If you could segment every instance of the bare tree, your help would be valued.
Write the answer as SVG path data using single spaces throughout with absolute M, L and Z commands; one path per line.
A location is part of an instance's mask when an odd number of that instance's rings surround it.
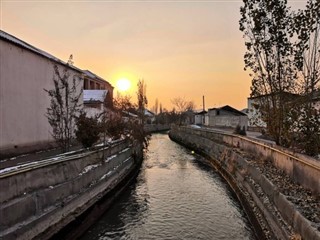
M 179 115 L 179 124 L 180 124 L 185 120 L 186 116 L 186 112 L 189 111 L 193 111 L 195 109 L 195 105 L 193 101 L 189 101 L 184 99 L 185 98 L 178 97 L 171 100 L 172 103 L 176 108 Z
M 297 33 L 298 40 L 296 44 L 295 55 L 295 62 L 298 68 L 299 72 L 300 87 L 300 91 L 303 95 L 307 95 L 311 96 L 319 89 L 320 77 L 320 1 L 310 0 L 307 3 L 306 10 L 299 10 L 294 19 L 294 28 L 296 35 Z
M 251 95 L 255 100 L 254 106 L 267 126 L 268 133 L 275 139 L 276 143 L 285 146 L 297 145 L 305 152 L 312 155 L 319 153 L 320 145 L 320 113 L 314 106 L 313 100 L 319 92 L 320 74 L 320 0 L 308 0 L 305 10 L 293 11 L 288 7 L 286 0 L 271 1 L 259 0 L 243 0 L 244 5 L 241 9 L 240 29 L 244 34 L 247 51 L 244 57 L 245 67 L 251 70 L 252 83 L 251 90 Z
M 295 62 L 298 69 L 298 84 L 297 88 L 299 93 L 302 97 L 292 106 L 289 124 L 291 125 L 291 130 L 295 137 L 296 143 L 295 145 L 309 155 L 316 155 L 320 153 L 320 110 L 315 108 L 313 99 L 320 93 L 320 89 L 319 85 L 320 81 L 320 1 L 310 0 L 307 3 L 306 9 L 298 11 L 294 18 L 294 29 L 298 39 L 295 45 Z
M 75 128 L 75 119 L 79 114 L 81 109 L 81 105 L 79 101 L 82 94 L 82 88 L 79 92 L 78 88 L 78 84 L 81 82 L 77 80 L 78 76 L 71 76 L 68 66 L 64 66 L 61 72 L 58 66 L 54 64 L 54 75 L 53 79 L 54 85 L 54 89 L 48 90 L 44 89 L 48 94 L 51 99 L 50 102 L 50 106 L 47 110 L 46 115 L 50 124 L 52 128 L 52 137 L 56 140 L 57 144 L 61 147 L 63 152 L 69 151 Z M 68 61 L 68 65 L 72 63 L 72 55 Z
M 287 103 L 291 100 L 291 93 L 295 92 L 296 70 L 293 63 L 294 55 L 293 56 L 292 32 L 291 26 L 292 20 L 292 14 L 289 10 L 286 0 L 271 1 L 257 0 L 243 0 L 244 5 L 241 9 L 240 30 L 244 32 L 245 43 L 247 50 L 244 57 L 245 67 L 251 70 L 252 81 L 251 92 L 251 97 L 259 97 L 256 104 L 259 108 L 262 118 L 267 125 L 267 129 L 269 133 L 279 145 L 285 145 L 286 139 L 284 138 L 287 134 L 286 116 L 290 108 Z

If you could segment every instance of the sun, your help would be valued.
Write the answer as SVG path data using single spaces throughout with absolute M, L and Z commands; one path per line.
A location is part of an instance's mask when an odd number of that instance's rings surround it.
M 122 78 L 118 80 L 116 84 L 116 85 L 118 89 L 118 90 L 123 92 L 128 90 L 130 88 L 131 84 L 129 80 L 125 78 Z

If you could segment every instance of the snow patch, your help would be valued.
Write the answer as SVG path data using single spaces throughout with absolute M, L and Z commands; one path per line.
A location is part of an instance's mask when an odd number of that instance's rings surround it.
M 101 164 L 96 164 L 92 165 L 89 165 L 85 167 L 83 171 L 79 174 L 80 176 L 90 171 L 95 168 L 99 167 Z
M 109 171 L 108 173 L 103 175 L 100 179 L 101 180 L 105 179 L 107 176 L 111 175 L 113 171 Z
M 13 166 L 15 167 L 11 167 L 5 168 L 0 170 L 0 174 L 3 173 L 9 172 L 15 170 L 16 170 L 20 167 L 18 166 Z
M 130 150 L 130 148 L 126 148 L 123 150 L 119 152 L 122 153 L 123 153 L 129 150 Z
M 111 156 L 106 159 L 105 160 L 106 163 L 111 161 L 113 158 L 117 157 L 117 154 L 115 154 Z

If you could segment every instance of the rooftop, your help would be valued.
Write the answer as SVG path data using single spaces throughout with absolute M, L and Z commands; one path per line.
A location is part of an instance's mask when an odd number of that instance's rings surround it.
M 86 102 L 104 102 L 105 99 L 107 95 L 108 91 L 106 90 L 83 90 L 83 101 Z
M 28 50 L 41 56 L 54 61 L 58 63 L 69 67 L 79 72 L 82 72 L 82 70 L 61 60 L 52 55 L 25 42 L 12 35 L 1 30 L 0 31 L 0 39 L 2 39 L 9 42 Z
M 103 82 L 109 84 L 113 89 L 113 87 L 109 82 L 97 75 L 88 70 L 83 70 L 83 72 L 86 76 L 91 78 L 92 79 L 103 81 Z
M 218 108 L 214 108 L 208 109 L 208 111 L 217 110 L 222 110 L 226 111 L 231 112 L 237 115 L 246 116 L 246 114 L 228 105 L 225 105 L 225 106 Z

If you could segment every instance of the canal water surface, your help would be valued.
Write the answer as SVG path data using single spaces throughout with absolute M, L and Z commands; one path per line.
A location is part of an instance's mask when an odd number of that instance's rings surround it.
M 199 239 L 225 239 L 232 240 L 255 239 L 253 231 L 237 200 L 233 197 L 227 185 L 216 172 L 197 161 L 198 156 L 181 146 L 171 141 L 166 134 L 154 134 L 151 139 L 148 151 L 138 178 L 116 201 L 110 210 L 92 227 L 88 231 L 80 240 L 137 239 L 149 239 L 153 240 L 164 239 L 188 239 L 192 240 Z

